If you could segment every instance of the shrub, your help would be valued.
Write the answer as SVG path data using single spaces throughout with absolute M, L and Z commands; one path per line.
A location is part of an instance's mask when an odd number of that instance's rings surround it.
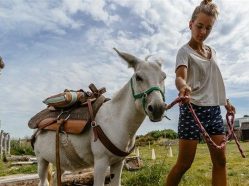
M 35 155 L 30 143 L 26 140 L 17 140 L 13 139 L 15 140 L 11 140 L 11 154 L 14 155 Z

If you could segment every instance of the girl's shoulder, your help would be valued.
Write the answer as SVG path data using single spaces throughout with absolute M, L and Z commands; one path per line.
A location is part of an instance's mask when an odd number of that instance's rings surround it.
M 183 46 L 178 49 L 178 55 L 187 55 L 191 52 L 188 48 L 188 44 L 184 44 Z

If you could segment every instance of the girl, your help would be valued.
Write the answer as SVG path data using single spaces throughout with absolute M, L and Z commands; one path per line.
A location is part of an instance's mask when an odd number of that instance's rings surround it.
M 171 170 L 166 180 L 166 186 L 173 186 L 178 185 L 185 172 L 190 168 L 195 156 L 197 145 L 200 138 L 200 132 L 186 104 L 183 103 L 191 103 L 203 126 L 216 144 L 221 144 L 225 136 L 223 122 L 220 110 L 220 105 L 225 105 L 226 109 L 231 112 L 235 112 L 235 109 L 226 99 L 225 89 L 223 79 L 219 69 L 216 63 L 216 51 L 204 43 L 205 40 L 209 35 L 218 15 L 218 10 L 216 5 L 210 0 L 203 0 L 200 5 L 195 8 L 189 23 L 189 28 L 191 32 L 191 37 L 188 43 L 184 45 L 179 49 L 176 60 L 176 78 L 175 83 L 179 93 L 179 97 L 188 96 L 180 106 L 180 113 L 178 126 L 179 144 L 179 152 L 177 162 Z M 219 150 L 207 144 L 209 149 L 213 166 L 212 171 L 212 185 L 217 186 L 227 186 L 226 175 L 226 165 L 225 148 Z

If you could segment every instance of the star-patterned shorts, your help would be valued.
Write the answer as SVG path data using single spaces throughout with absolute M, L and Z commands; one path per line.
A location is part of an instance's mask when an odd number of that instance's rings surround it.
M 192 104 L 192 106 L 197 116 L 201 122 L 203 126 L 209 135 L 220 135 L 225 134 L 224 128 L 223 121 L 221 114 L 220 106 L 199 106 Z M 180 112 L 178 126 L 178 133 L 179 139 L 199 140 L 200 138 L 200 132 L 199 128 L 194 120 L 194 119 L 187 105 L 186 104 L 182 104 L 181 106 L 180 104 Z

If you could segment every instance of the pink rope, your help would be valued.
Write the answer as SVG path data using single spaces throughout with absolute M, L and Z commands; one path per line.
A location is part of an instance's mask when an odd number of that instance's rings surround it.
M 201 131 L 202 134 L 206 142 L 210 144 L 213 147 L 217 149 L 221 149 L 224 148 L 228 140 L 232 137 L 235 141 L 238 148 L 242 157 L 245 158 L 245 157 L 244 153 L 242 149 L 234 132 L 234 113 L 232 112 L 227 112 L 226 116 L 227 124 L 228 128 L 227 126 L 228 133 L 224 138 L 220 145 L 218 145 L 214 142 L 206 131 L 205 129 L 198 118 L 191 104 L 189 103 L 188 102 L 188 107 L 197 125 Z M 170 109 L 176 104 L 182 102 L 182 100 L 186 97 L 178 97 L 171 103 L 165 107 L 166 110 Z

